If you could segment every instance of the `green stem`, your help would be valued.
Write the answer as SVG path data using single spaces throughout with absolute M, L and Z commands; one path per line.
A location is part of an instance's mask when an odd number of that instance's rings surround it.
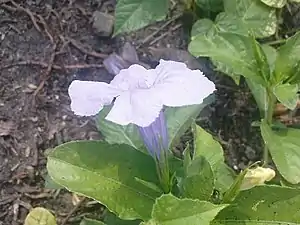
M 169 193 L 171 190 L 170 174 L 168 161 L 167 152 L 165 151 L 164 150 L 163 155 L 160 160 L 158 159 L 155 160 L 156 162 L 157 173 L 160 181 L 161 186 L 164 192 L 165 193 Z
M 266 42 L 263 44 L 272 45 L 285 44 L 287 40 L 288 39 L 279 39 L 277 40 Z
M 271 126 L 272 126 L 273 118 L 273 113 L 276 101 L 276 98 L 274 94 L 273 93 L 272 88 L 267 88 L 268 108 L 265 114 L 264 118 L 268 125 Z M 267 165 L 269 161 L 269 151 L 267 146 L 265 144 L 264 149 L 263 162 L 263 166 Z

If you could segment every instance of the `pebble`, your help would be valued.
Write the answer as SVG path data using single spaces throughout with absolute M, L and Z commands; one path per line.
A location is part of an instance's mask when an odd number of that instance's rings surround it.
M 114 17 L 110 15 L 99 11 L 95 11 L 93 14 L 93 28 L 95 33 L 99 36 L 104 37 L 108 37 L 112 34 L 113 30 L 114 22 Z

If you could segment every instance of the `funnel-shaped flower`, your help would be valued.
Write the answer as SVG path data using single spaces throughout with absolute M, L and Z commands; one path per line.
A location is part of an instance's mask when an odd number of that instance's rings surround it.
M 76 80 L 72 82 L 69 88 L 69 93 L 71 100 L 71 108 L 75 114 L 83 116 L 88 116 L 97 114 L 105 105 L 110 105 L 115 98 L 114 104 L 106 119 L 121 125 L 125 125 L 132 123 L 142 127 L 147 127 L 156 119 L 164 106 L 177 107 L 202 103 L 203 99 L 215 90 L 215 85 L 204 76 L 200 70 L 191 70 L 183 63 L 171 61 L 160 60 L 160 64 L 154 69 L 148 70 L 141 66 L 135 64 L 126 69 L 120 71 L 109 84 L 103 82 L 81 81 Z
M 136 64 L 120 71 L 109 84 L 101 82 L 81 81 L 76 80 L 72 82 L 69 88 L 69 94 L 71 98 L 71 108 L 77 115 L 88 116 L 97 114 L 104 106 L 111 104 L 114 99 L 114 104 L 106 119 L 121 125 L 125 125 L 132 123 L 137 125 L 141 136 L 149 152 L 155 160 L 158 174 L 163 189 L 166 193 L 170 191 L 170 181 L 167 155 L 168 145 L 168 132 L 163 110 L 163 106 L 177 107 L 202 103 L 204 98 L 211 94 L 215 89 L 215 85 L 204 76 L 200 70 L 190 70 L 184 63 L 160 60 L 160 64 L 154 69 L 148 70 L 141 66 Z
M 151 155 L 155 158 L 160 159 L 161 155 L 162 152 L 168 150 L 168 144 L 169 144 L 168 140 L 168 136 L 167 125 L 165 120 L 165 116 L 163 112 L 164 111 L 161 111 L 158 116 L 153 123 L 146 127 L 138 127 L 139 131 L 140 134 L 146 147 Z

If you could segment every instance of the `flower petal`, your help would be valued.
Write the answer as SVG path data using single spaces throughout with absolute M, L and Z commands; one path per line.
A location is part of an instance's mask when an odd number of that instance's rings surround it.
M 145 127 L 150 125 L 159 115 L 159 113 L 163 106 L 159 96 L 154 93 L 152 89 L 141 89 L 139 90 L 135 90 L 131 92 L 124 92 L 115 100 L 114 105 L 109 113 L 106 118 L 106 119 L 118 124 L 123 125 L 127 125 L 131 123 L 135 124 L 141 127 Z
M 111 104 L 113 98 L 119 95 L 120 91 L 106 83 L 102 82 L 84 81 L 74 80 L 70 85 L 68 90 L 71 101 L 71 109 L 76 115 L 83 116 L 89 116 L 97 114 L 103 107 L 105 105 Z
M 171 61 L 160 60 L 160 64 L 156 67 L 155 71 L 157 74 L 157 79 L 153 87 L 156 91 L 161 97 L 163 104 L 167 106 L 176 107 L 197 104 L 201 104 L 205 98 L 215 90 L 215 86 L 213 82 L 206 78 L 200 70 L 191 70 L 183 63 Z
M 133 90 L 139 88 L 147 88 L 150 86 L 147 82 L 147 76 L 149 75 L 149 71 L 143 67 L 137 64 L 133 64 L 135 65 L 131 65 L 128 69 L 124 69 L 120 71 L 120 73 L 116 75 L 110 84 L 118 89 L 125 91 L 129 90 Z
M 168 138 L 168 134 L 167 125 L 165 117 L 163 110 L 161 110 L 159 114 L 158 118 L 154 119 L 156 120 L 148 126 L 146 127 L 138 127 L 139 132 L 141 137 L 142 138 L 147 149 L 150 154 L 151 155 L 156 159 L 160 159 L 163 154 L 163 151 L 168 151 L 168 145 L 169 143 Z

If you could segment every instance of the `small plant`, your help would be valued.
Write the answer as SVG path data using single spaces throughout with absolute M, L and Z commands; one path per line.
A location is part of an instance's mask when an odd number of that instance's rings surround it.
M 234 78 L 238 84 L 240 76 L 244 77 L 255 98 L 261 113 L 262 120 L 260 124 L 261 133 L 265 144 L 264 161 L 265 166 L 269 163 L 269 152 L 275 164 L 283 179 L 292 184 L 298 184 L 300 181 L 299 171 L 300 172 L 299 162 L 300 158 L 298 149 L 300 149 L 300 142 L 298 138 L 300 134 L 300 130 L 286 127 L 282 124 L 278 127 L 278 122 L 273 121 L 273 113 L 275 105 L 278 101 L 289 109 L 294 110 L 297 106 L 299 86 L 300 80 L 299 71 L 300 56 L 299 52 L 300 42 L 300 32 L 296 34 L 283 42 L 286 42 L 277 49 L 267 44 L 261 44 L 255 40 L 259 33 L 254 31 L 255 29 L 248 27 L 244 32 L 235 32 L 218 28 L 214 25 L 204 30 L 203 25 L 200 33 L 198 25 L 205 23 L 202 20 L 195 23 L 192 33 L 192 40 L 189 46 L 189 51 L 196 56 L 205 56 L 210 57 L 217 69 Z M 235 1 L 241 5 L 249 1 Z M 268 26 L 263 29 L 267 30 Z
M 236 175 L 224 162 L 222 147 L 211 135 L 195 123 L 195 119 L 202 109 L 213 100 L 214 84 L 205 78 L 199 70 L 190 70 L 182 63 L 161 60 L 157 68 L 148 70 L 138 65 L 134 65 L 120 72 L 110 84 L 95 82 L 73 81 L 69 88 L 72 109 L 78 116 L 96 116 L 98 130 L 104 135 L 104 141 L 76 141 L 63 144 L 50 151 L 47 164 L 48 174 L 55 183 L 71 191 L 96 200 L 119 218 L 118 224 L 170 225 L 199 224 L 203 225 L 270 224 L 299 224 L 300 189 L 296 186 L 300 183 L 300 130 L 279 125 L 273 119 L 274 104 L 278 101 L 290 109 L 295 109 L 297 103 L 300 79 L 299 73 L 300 57 L 300 33 L 279 42 L 284 44 L 277 49 L 269 45 L 259 43 L 256 39 L 277 36 L 280 17 L 280 9 L 289 1 L 241 0 L 186 0 L 186 9 L 194 10 L 198 7 L 217 15 L 200 19 L 193 25 L 189 50 L 195 57 L 202 56 L 209 57 L 218 70 L 230 76 L 239 84 L 242 75 L 245 79 L 255 98 L 261 113 L 260 129 L 265 145 L 263 163 L 257 162 Z M 167 15 L 170 1 L 164 0 L 148 1 L 144 0 L 118 0 L 116 10 L 115 35 L 135 30 L 162 19 Z M 181 135 L 191 126 L 193 135 L 193 145 L 187 145 L 181 158 L 174 157 L 171 150 L 179 143 Z M 84 219 L 81 224 L 87 225 L 112 223 Z M 270 153 L 279 173 L 268 167 Z M 279 177 L 279 183 L 272 178 Z
M 135 65 L 123 70 L 108 84 L 99 82 L 73 81 L 68 89 L 72 101 L 71 108 L 78 115 L 97 115 L 98 129 L 106 136 L 104 141 L 78 141 L 62 144 L 50 152 L 48 156 L 47 169 L 53 181 L 71 191 L 96 200 L 128 224 L 166 224 L 170 225 L 185 224 L 236 224 L 236 222 L 254 223 L 258 220 L 266 222 L 298 222 L 300 219 L 297 213 L 298 209 L 300 190 L 292 188 L 263 184 L 275 177 L 275 171 L 269 168 L 260 167 L 256 164 L 251 166 L 236 176 L 224 162 L 222 146 L 213 137 L 194 122 L 196 117 L 204 106 L 210 102 L 215 86 L 198 70 L 189 70 L 184 63 L 161 60 L 156 69 L 147 70 L 141 66 Z M 186 147 L 182 159 L 175 157 L 170 150 L 178 143 L 180 136 L 192 125 L 194 144 Z M 97 221 L 84 220 L 82 224 L 97 224 Z

